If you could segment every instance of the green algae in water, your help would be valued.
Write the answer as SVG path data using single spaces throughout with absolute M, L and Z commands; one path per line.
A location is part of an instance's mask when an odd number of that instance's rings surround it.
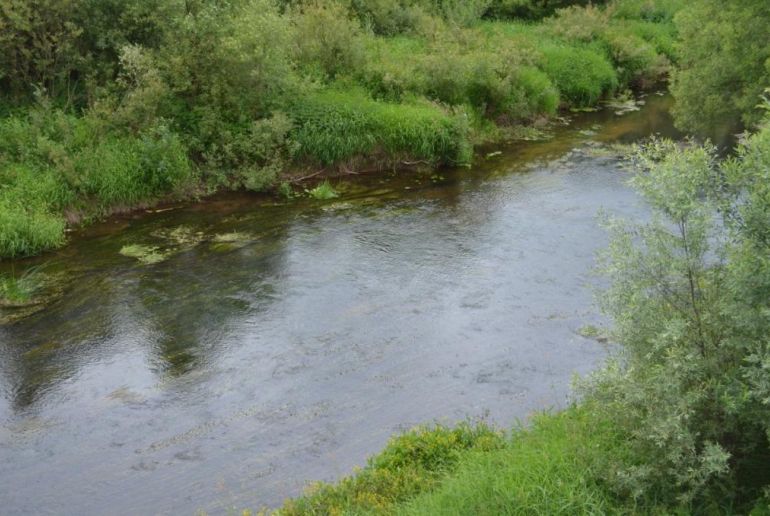
M 212 239 L 211 249 L 217 251 L 228 251 L 240 248 L 255 240 L 254 236 L 247 233 L 237 232 L 224 233 L 215 235 Z
M 140 262 L 147 265 L 159 263 L 167 259 L 171 254 L 167 252 L 161 252 L 157 246 L 153 246 L 138 244 L 132 244 L 121 247 L 120 254 L 124 256 L 137 259 Z
M 152 236 L 166 240 L 176 246 L 183 248 L 191 248 L 201 243 L 205 238 L 205 234 L 200 231 L 196 231 L 188 226 L 182 225 L 172 229 L 161 229 L 153 232 Z

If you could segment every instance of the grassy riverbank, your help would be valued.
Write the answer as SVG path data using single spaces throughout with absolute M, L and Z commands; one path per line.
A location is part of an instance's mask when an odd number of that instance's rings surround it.
M 641 88 L 665 78 L 675 57 L 673 16 L 681 3 L 673 0 L 617 0 L 601 7 L 574 6 L 554 13 L 555 9 L 521 2 L 383 2 L 234 0 L 230 2 L 167 2 L 154 6 L 138 0 L 123 2 L 77 0 L 45 3 L 32 11 L 24 1 L 10 0 L 0 13 L 0 82 L 3 92 L 0 125 L 0 257 L 30 256 L 64 244 L 66 227 L 167 199 L 194 197 L 225 189 L 288 190 L 294 178 L 398 167 L 406 164 L 461 165 L 471 163 L 474 142 L 505 137 L 520 125 L 538 125 L 561 110 L 587 108 L 630 88 Z

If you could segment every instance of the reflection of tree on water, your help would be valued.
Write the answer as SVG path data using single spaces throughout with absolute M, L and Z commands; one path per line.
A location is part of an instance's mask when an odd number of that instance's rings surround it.
M 273 297 L 273 280 L 283 267 L 283 232 L 270 235 L 268 241 L 259 240 L 240 247 L 219 251 L 206 244 L 176 256 L 161 265 L 151 274 L 142 275 L 133 294 L 137 301 L 137 317 L 141 317 L 149 332 L 153 365 L 159 373 L 177 376 L 213 362 L 222 349 L 231 321 L 245 316 L 271 301 Z
M 42 312 L 4 328 L 0 334 L 0 372 L 3 378 L 4 390 L 10 398 L 15 411 L 23 411 L 31 407 L 47 392 L 60 382 L 72 377 L 76 374 L 81 364 L 90 362 L 101 351 L 101 344 L 110 341 L 116 333 L 114 299 L 118 278 L 93 274 L 79 279 L 66 293 L 64 299 L 47 308 Z
M 63 381 L 75 377 L 87 366 L 125 351 L 126 342 L 131 342 L 147 348 L 153 369 L 159 374 L 180 375 L 214 360 L 232 319 L 243 316 L 272 300 L 272 280 L 282 267 L 282 249 L 285 227 L 283 223 L 269 237 L 226 251 L 214 251 L 206 244 L 172 257 L 165 262 L 152 266 L 133 264 L 117 273 L 114 267 L 104 272 L 91 271 L 78 278 L 62 300 L 39 314 L 0 329 L 0 393 L 8 398 L 15 413 L 29 410 Z M 116 260 L 125 260 L 116 254 Z

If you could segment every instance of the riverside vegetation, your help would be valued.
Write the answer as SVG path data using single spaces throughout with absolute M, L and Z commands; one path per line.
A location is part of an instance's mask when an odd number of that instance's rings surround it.
M 564 108 L 585 108 L 628 88 L 644 87 L 665 77 L 676 58 L 674 14 L 684 2 L 673 0 L 620 0 L 596 7 L 587 2 L 502 0 L 304 0 L 171 0 L 160 2 L 137 0 L 0 0 L 0 257 L 11 258 L 37 254 L 64 244 L 66 227 L 166 199 L 192 197 L 226 189 L 290 191 L 293 179 L 322 171 L 376 169 L 423 163 L 433 166 L 469 164 L 474 141 L 503 137 L 515 125 L 539 123 Z
M 770 121 L 760 95 L 770 81 L 769 4 L 763 0 L 619 0 L 598 5 L 563 1 L 495 0 L 235 1 L 45 0 L 0 0 L 0 81 L 4 91 L 0 133 L 0 256 L 30 255 L 63 244 L 66 225 L 175 196 L 192 196 L 227 188 L 271 189 L 291 197 L 290 172 L 423 162 L 435 165 L 468 163 L 474 141 L 499 137 L 516 124 L 535 123 L 562 108 L 584 108 L 629 87 L 641 87 L 671 74 L 678 123 L 687 130 L 709 132 L 718 118 L 741 122 L 751 131 L 731 157 L 721 160 L 711 144 L 650 142 L 633 153 L 634 183 L 655 212 L 647 225 L 608 219 L 613 239 L 601 267 L 611 281 L 602 303 L 615 326 L 606 332 L 619 346 L 604 368 L 577 384 L 578 401 L 562 413 L 537 415 L 529 425 L 504 434 L 481 424 L 417 429 L 396 438 L 362 470 L 332 486 L 324 484 L 277 510 L 282 514 L 770 514 L 770 152 Z M 35 277 L 1 282 L 2 291 L 24 303 L 38 286 Z M 323 183 L 310 194 L 322 199 L 335 196 L 330 183 Z

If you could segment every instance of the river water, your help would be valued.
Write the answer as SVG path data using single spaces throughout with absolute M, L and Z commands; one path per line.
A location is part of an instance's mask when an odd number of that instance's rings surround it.
M 383 446 L 391 434 L 418 424 L 480 418 L 506 427 L 536 410 L 564 406 L 572 376 L 594 369 L 606 353 L 602 345 L 577 333 L 583 325 L 601 323 L 589 286 L 599 280 L 591 274 L 596 252 L 608 241 L 596 218 L 599 210 L 634 218 L 645 217 L 646 208 L 626 184 L 628 174 L 600 149 L 610 142 L 631 142 L 655 133 L 673 135 L 666 97 L 651 95 L 642 110 L 620 116 L 610 110 L 577 116 L 547 141 L 511 143 L 486 150 L 503 152 L 487 159 L 483 152 L 474 168 L 419 174 L 405 172 L 349 179 L 340 185 L 344 195 L 332 201 L 289 200 L 241 194 L 223 196 L 154 213 L 113 218 L 76 234 L 65 249 L 15 267 L 44 263 L 49 274 L 66 274 L 63 295 L 45 310 L 0 328 L 0 511 L 4 514 L 219 514 L 235 508 L 276 506 L 286 497 L 300 494 L 309 481 L 339 479 Z M 168 258 L 150 265 L 119 253 L 123 247 L 134 244 L 153 245 Z

